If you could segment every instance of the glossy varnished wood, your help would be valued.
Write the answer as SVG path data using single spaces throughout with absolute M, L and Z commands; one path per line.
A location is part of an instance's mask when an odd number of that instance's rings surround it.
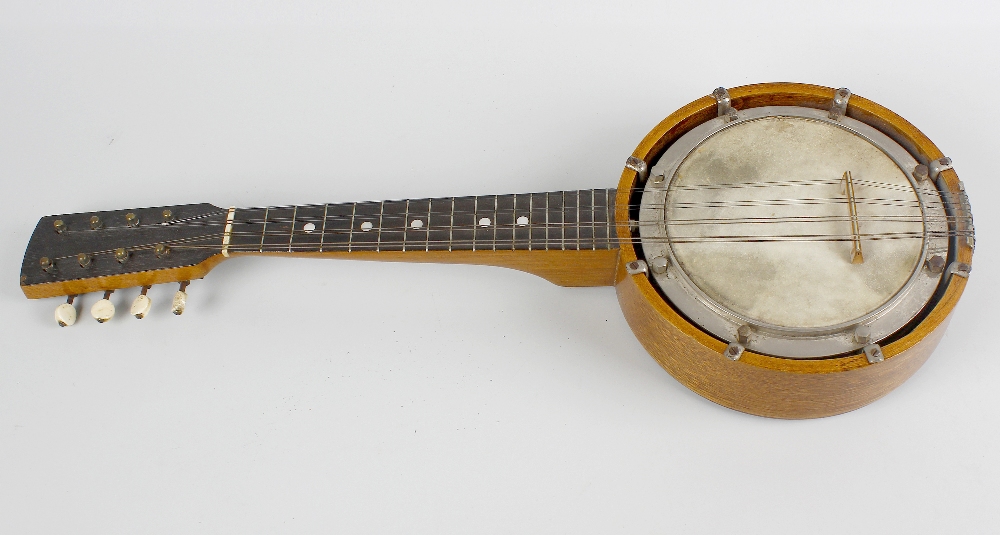
M 614 190 L 598 189 L 524 194 L 237 209 L 224 209 L 205 204 L 48 216 L 38 221 L 22 262 L 21 289 L 28 298 L 54 297 L 202 278 L 226 257 L 268 255 L 337 258 L 379 261 L 489 265 L 529 272 L 562 286 L 597 286 L 613 284 L 618 251 L 613 223 Z M 39 258 L 55 258 L 53 269 L 43 271 L 38 262 Z M 126 213 L 137 212 L 143 224 L 128 226 Z M 76 253 L 88 253 L 94 260 L 85 266 L 77 263 Z M 62 217 L 70 230 L 56 233 L 53 223 Z M 125 262 L 117 261 L 114 252 L 120 248 L 128 254 Z M 108 224 L 92 228 L 89 221 L 93 215 Z M 168 245 L 169 252 L 156 255 L 154 244 Z M 156 221 L 166 209 L 173 215 L 169 222 Z
M 917 326 L 897 340 L 883 347 L 885 362 L 870 365 L 862 353 L 836 358 L 804 360 L 779 358 L 747 352 L 737 361 L 731 361 L 722 355 L 727 344 L 708 335 L 682 317 L 667 304 L 644 275 L 626 275 L 624 264 L 638 258 L 626 227 L 619 226 L 620 257 L 616 277 L 616 290 L 626 319 L 643 346 L 676 379 L 699 394 L 722 405 L 751 414 L 782 418 L 808 418 L 834 415 L 861 407 L 883 396 L 909 378 L 928 358 L 943 335 L 951 313 L 965 288 L 966 278 L 952 277 L 943 296 Z M 735 109 L 780 105 L 828 108 L 835 89 L 815 85 L 775 83 L 738 87 L 729 90 Z M 941 151 L 915 127 L 889 110 L 861 97 L 851 96 L 847 115 L 881 129 L 910 150 L 924 163 L 942 157 Z M 716 103 L 713 97 L 704 97 L 682 108 L 657 125 L 642 141 L 633 154 L 651 165 L 668 145 L 696 125 L 716 116 Z M 620 180 L 616 202 L 616 221 L 628 221 L 628 206 L 638 178 L 634 171 L 625 169 Z M 958 176 L 949 169 L 944 176 L 950 190 L 958 192 Z M 972 249 L 963 243 L 957 255 L 960 261 L 971 263 Z
M 226 258 L 219 254 L 210 257 L 206 260 L 196 265 L 174 268 L 135 272 L 124 274 L 45 283 L 30 285 L 22 285 L 21 289 L 27 298 L 34 299 L 46 298 L 136 287 L 201 279 L 212 269 Z
M 422 263 L 461 264 L 503 267 L 536 275 L 560 286 L 574 287 L 613 286 L 618 256 L 618 248 L 601 250 L 493 251 L 382 251 L 335 252 L 315 253 L 267 253 L 267 255 L 333 258 L 356 260 Z M 233 256 L 261 256 L 257 254 L 245 254 L 241 253 Z
M 354 204 L 344 243 L 345 228 L 330 227 L 339 234 L 339 242 L 316 240 L 317 235 L 297 235 L 296 224 L 315 220 L 316 227 L 327 231 L 329 205 L 279 208 L 291 216 L 271 220 L 265 208 L 259 234 L 245 232 L 232 236 L 228 257 L 267 255 L 321 257 L 400 262 L 427 262 L 500 266 L 535 274 L 561 286 L 615 286 L 625 318 L 644 347 L 671 375 L 700 395 L 728 407 L 753 414 L 783 418 L 805 418 L 826 416 L 853 410 L 883 396 L 907 379 L 924 363 L 942 337 L 949 318 L 964 289 L 967 279 L 953 275 L 941 297 L 919 323 L 883 347 L 885 362 L 870 365 L 862 353 L 835 358 L 801 359 L 777 358 L 746 351 L 737 362 L 723 357 L 726 343 L 710 336 L 678 314 L 659 294 L 645 275 L 627 275 L 624 265 L 638 258 L 629 229 L 629 206 L 637 187 L 637 173 L 627 168 L 622 173 L 614 204 L 613 223 L 599 217 L 595 204 L 591 205 L 591 221 L 602 221 L 617 228 L 617 241 L 599 237 L 593 224 L 579 219 L 580 209 L 576 211 L 580 232 L 553 238 L 547 209 L 545 233 L 520 238 L 512 224 L 520 212 L 515 202 L 508 213 L 499 208 L 499 195 L 489 219 L 511 227 L 510 244 L 498 250 L 496 229 L 482 241 L 473 226 L 471 237 L 448 239 L 447 249 L 428 234 L 436 231 L 432 204 L 428 204 L 427 230 L 406 230 L 407 218 L 388 226 L 386 233 L 402 234 L 396 243 L 401 250 L 382 250 L 369 240 L 352 245 L 356 224 Z M 157 262 L 150 255 L 150 244 L 163 241 L 159 234 L 170 226 L 137 231 L 121 230 L 143 237 L 134 261 L 118 267 L 107 255 L 115 245 L 104 244 L 91 250 L 104 250 L 100 263 L 85 276 L 70 263 L 54 273 L 39 276 L 38 258 L 55 246 L 62 263 L 79 250 L 64 243 L 70 235 L 58 239 L 43 233 L 40 247 L 29 248 L 22 266 L 21 287 L 28 298 L 52 297 L 202 278 L 226 257 L 220 245 L 199 249 L 205 256 L 192 261 L 182 254 L 163 261 L 161 269 L 146 269 Z M 882 106 L 855 95 L 850 100 L 846 115 L 878 128 L 912 152 L 923 164 L 944 156 L 916 127 Z M 732 105 L 737 109 L 779 105 L 829 108 L 835 89 L 803 84 L 775 83 L 731 88 Z M 695 126 L 717 116 L 716 100 L 708 95 L 685 106 L 659 123 L 642 141 L 633 154 L 650 165 L 674 141 Z M 960 186 L 954 170 L 941 173 L 949 190 L 957 194 Z M 962 241 L 956 254 L 958 261 L 971 264 L 973 250 Z M 215 236 L 221 236 L 219 222 L 226 212 L 215 209 Z M 43 217 L 38 228 L 49 234 L 52 222 Z M 125 212 L 104 214 L 121 224 Z M 74 226 L 84 226 L 87 214 L 77 214 Z M 389 217 L 408 214 L 406 206 Z M 573 222 L 563 214 L 558 224 Z M 589 223 L 594 232 L 583 234 Z
M 237 253 L 230 256 L 290 256 L 378 261 L 483 265 L 509 268 L 539 276 L 557 285 L 570 287 L 609 286 L 613 284 L 618 254 L 618 248 L 601 250 L 499 251 L 396 251 L 376 252 L 372 251 L 309 253 Z M 193 266 L 66 281 L 20 286 L 27 297 L 33 299 L 82 294 L 107 290 L 200 279 L 227 257 L 218 254 L 199 264 Z

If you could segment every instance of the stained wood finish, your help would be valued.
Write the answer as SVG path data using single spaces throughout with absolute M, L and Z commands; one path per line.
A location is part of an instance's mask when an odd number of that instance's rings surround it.
M 336 258 L 351 260 L 479 265 L 509 268 L 538 276 L 560 286 L 577 287 L 610 286 L 614 284 L 619 248 L 599 250 L 568 250 L 466 251 L 430 251 L 384 252 L 364 251 L 360 252 L 290 253 L 266 253 L 270 256 L 298 256 Z M 240 253 L 232 256 L 260 256 L 249 253 Z
M 587 205 L 585 192 L 400 201 L 387 203 L 360 203 L 246 210 L 231 215 L 242 217 L 240 231 L 231 234 L 228 256 L 274 255 L 348 258 L 352 259 L 492 265 L 527 271 L 564 286 L 593 286 L 614 284 L 626 319 L 643 346 L 671 375 L 700 395 L 725 406 L 748 413 L 779 418 L 808 418 L 832 415 L 852 410 L 878 399 L 906 380 L 924 363 L 942 337 L 949 317 L 964 289 L 967 279 L 952 276 L 940 299 L 915 327 L 882 348 L 886 361 L 871 366 L 860 352 L 846 357 L 808 360 L 777 358 L 746 351 L 736 363 L 721 355 L 726 346 L 677 314 L 643 275 L 627 275 L 624 265 L 638 258 L 629 229 L 629 207 L 637 191 L 637 174 L 626 167 L 616 190 L 594 190 Z M 138 239 L 134 257 L 126 264 L 114 264 L 111 244 L 99 243 L 98 234 L 85 235 L 83 243 L 102 254 L 88 272 L 72 265 L 77 245 L 66 236 L 53 238 L 53 217 L 42 219 L 29 245 L 22 269 L 21 288 L 30 299 L 201 278 L 225 258 L 221 245 L 188 250 L 165 260 L 150 256 L 151 247 L 172 230 L 168 224 L 137 231 L 125 228 L 125 211 L 102 213 L 119 237 L 134 235 Z M 847 115 L 882 130 L 925 163 L 943 156 L 936 146 L 914 126 L 882 106 L 854 94 L 849 101 Z M 800 84 L 778 83 L 731 88 L 732 105 L 738 110 L 761 106 L 786 105 L 828 109 L 834 94 L 833 88 Z M 641 142 L 633 154 L 651 165 L 668 145 L 695 126 L 717 116 L 715 99 L 708 95 L 685 106 L 661 121 Z M 173 208 L 184 215 L 189 210 L 212 213 L 206 217 L 217 237 L 228 212 L 205 204 Z M 39 273 L 38 256 L 48 255 L 65 264 L 62 270 Z M 941 173 L 949 190 L 957 195 L 960 181 L 953 170 Z M 955 259 L 971 264 L 972 248 L 960 240 Z M 85 228 L 89 214 L 75 214 L 67 219 L 72 229 Z M 523 214 L 543 224 L 523 229 L 516 221 Z M 144 222 L 156 218 L 160 208 L 138 212 Z M 412 227 L 412 219 L 426 210 L 423 227 Z M 196 227 L 187 227 L 188 239 L 197 239 Z M 490 226 L 473 226 L 483 216 L 490 220 Z M 373 223 L 368 232 L 357 232 L 364 221 Z M 597 191 L 604 192 L 607 202 L 597 203 Z M 535 205 L 535 199 L 545 199 L 545 209 Z M 306 222 L 321 230 L 304 231 Z
M 697 393 L 721 405 L 752 414 L 781 418 L 809 418 L 833 415 L 859 408 L 883 396 L 907 379 L 925 362 L 943 335 L 950 315 L 967 284 L 965 277 L 951 277 L 946 290 L 934 307 L 911 331 L 883 348 L 885 362 L 871 365 L 861 353 L 838 358 L 808 360 L 776 358 L 745 351 L 738 361 L 730 361 L 722 354 L 726 344 L 708 335 L 679 315 L 667 304 L 644 275 L 627 275 L 623 265 L 638 258 L 626 227 L 619 226 L 620 259 L 616 277 L 616 290 L 626 319 L 643 346 L 676 379 Z M 834 94 L 834 88 L 803 84 L 775 83 L 739 87 L 728 90 L 736 110 L 753 107 L 783 105 L 828 109 Z M 849 101 L 847 115 L 876 127 L 908 148 L 923 163 L 940 158 L 944 155 L 924 134 L 893 112 L 855 94 Z M 651 166 L 668 145 L 696 125 L 716 116 L 716 103 L 713 97 L 705 97 L 689 104 L 666 118 L 645 137 L 633 154 Z M 629 203 L 637 188 L 637 174 L 626 167 L 620 180 L 616 205 L 616 221 L 627 221 Z M 949 188 L 956 195 L 959 189 L 957 174 L 950 170 L 942 173 Z M 972 248 L 960 241 L 957 259 L 971 264 Z
M 591 190 L 260 208 L 223 209 L 206 204 L 50 216 L 40 219 L 26 250 L 22 266 L 21 287 L 27 298 L 44 298 L 202 278 L 226 257 L 260 255 L 326 257 L 362 260 L 490 265 L 526 271 L 563 286 L 613 285 L 618 252 L 617 235 L 613 228 L 614 189 Z M 93 259 L 85 266 L 78 264 L 76 255 L 84 251 Z M 116 260 L 115 251 L 120 248 L 128 252 L 126 262 Z M 42 257 L 54 262 L 50 270 L 44 270 L 38 265 Z M 157 244 L 170 246 L 168 254 L 153 254 Z M 54 221 L 62 220 L 66 228 L 56 233 Z M 92 216 L 101 221 L 95 229 L 90 223 Z M 171 214 L 169 221 L 162 218 L 165 210 Z M 131 226 L 127 217 L 138 215 Z
M 32 299 L 48 298 L 137 287 L 201 279 L 226 258 L 220 254 L 215 254 L 207 259 L 194 265 L 121 274 L 101 276 L 91 278 L 49 282 L 30 285 L 22 285 L 21 289 L 27 298 Z
M 351 260 L 480 265 L 514 269 L 541 277 L 557 285 L 571 287 L 612 286 L 614 282 L 619 249 L 570 251 L 451 251 L 375 252 L 367 251 L 350 253 L 339 251 L 325 252 L 263 253 L 268 256 L 288 256 L 337 258 Z M 39 284 L 21 287 L 26 297 L 34 299 L 74 295 L 113 289 L 121 289 L 158 284 L 201 279 L 226 258 L 219 253 L 198 264 L 185 267 Z M 231 257 L 262 256 L 254 253 L 234 253 Z

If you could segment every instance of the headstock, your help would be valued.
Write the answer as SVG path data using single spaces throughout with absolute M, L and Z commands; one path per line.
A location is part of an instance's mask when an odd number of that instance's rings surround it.
M 222 259 L 222 241 L 227 211 L 210 204 L 185 205 L 47 216 L 40 219 L 27 246 L 21 269 L 20 286 L 28 298 L 68 296 L 98 291 L 110 292 L 116 289 L 172 282 L 183 282 L 202 277 Z

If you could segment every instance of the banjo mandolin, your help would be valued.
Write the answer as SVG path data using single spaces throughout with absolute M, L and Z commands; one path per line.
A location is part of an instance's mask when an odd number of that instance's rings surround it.
M 73 298 L 86 292 L 105 292 L 89 311 L 101 323 L 115 316 L 110 293 L 122 288 L 141 287 L 129 313 L 141 320 L 150 309 L 149 286 L 162 283 L 181 283 L 171 306 L 175 315 L 184 312 L 188 281 L 204 277 L 218 263 L 233 256 L 284 255 L 503 266 L 532 273 L 564 286 L 614 286 L 627 322 L 648 352 L 676 379 L 705 398 L 739 411 L 779 418 L 821 417 L 852 410 L 882 397 L 913 374 L 938 344 L 970 275 L 975 232 L 969 202 L 949 159 L 915 127 L 886 108 L 841 89 L 778 82 L 718 90 L 679 109 L 657 125 L 628 158 L 616 189 L 252 208 L 225 208 L 200 204 L 48 216 L 38 222 L 24 255 L 19 284 L 27 298 L 69 297 L 54 313 L 59 325 L 72 325 L 78 317 Z

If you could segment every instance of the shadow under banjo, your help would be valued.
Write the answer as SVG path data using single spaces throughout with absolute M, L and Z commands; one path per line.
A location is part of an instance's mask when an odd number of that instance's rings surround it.
M 937 345 L 970 273 L 975 236 L 969 202 L 950 162 L 926 136 L 898 115 L 845 89 L 782 83 L 719 89 L 671 114 L 650 132 L 627 161 L 617 189 L 258 208 L 223 208 L 202 204 L 51 216 L 40 219 L 24 255 L 20 283 L 27 298 L 70 296 L 55 312 L 61 326 L 76 322 L 75 295 L 103 290 L 90 312 L 101 323 L 115 315 L 110 293 L 119 288 L 142 287 L 129 312 L 140 319 L 150 310 L 146 290 L 155 283 L 181 282 L 171 307 L 177 315 L 185 310 L 187 281 L 200 278 L 225 258 L 249 255 L 285 255 L 495 265 L 531 272 L 563 286 L 614 285 L 627 321 L 644 347 L 676 379 L 704 397 L 736 410 L 770 417 L 801 418 L 828 416 L 858 408 L 888 393 L 915 372 Z

